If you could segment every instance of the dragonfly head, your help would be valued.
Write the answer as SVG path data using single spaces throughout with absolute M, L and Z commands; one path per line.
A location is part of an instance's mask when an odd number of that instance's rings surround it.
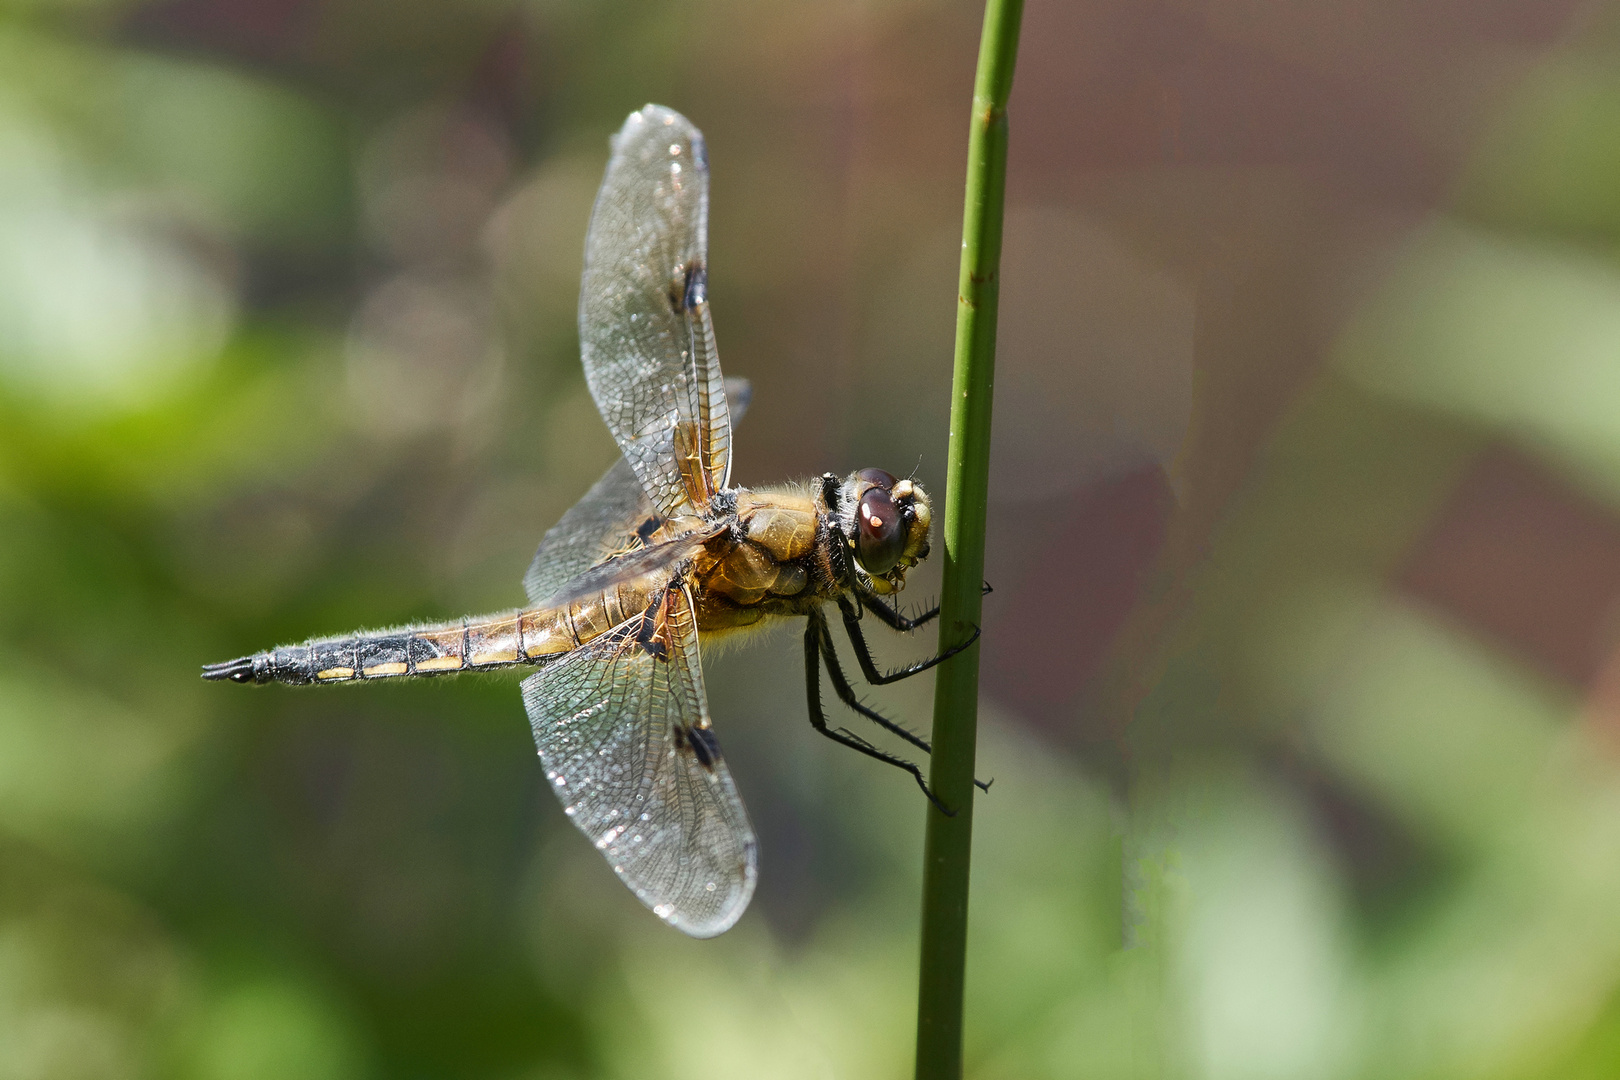
M 854 557 L 853 564 L 860 584 L 881 595 L 902 590 L 906 571 L 928 556 L 932 505 L 922 488 L 909 479 L 899 480 L 882 469 L 864 469 L 850 475 L 839 488 L 839 520 Z

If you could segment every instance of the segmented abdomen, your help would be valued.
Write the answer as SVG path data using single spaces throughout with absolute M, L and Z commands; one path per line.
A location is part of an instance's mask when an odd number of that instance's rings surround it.
M 204 677 L 242 682 L 278 682 L 301 685 L 408 676 L 428 676 L 530 663 L 574 649 L 611 629 L 627 617 L 644 610 L 652 598 L 643 581 L 614 584 L 595 594 L 554 607 L 511 612 L 435 625 L 366 632 L 291 645 L 205 668 Z

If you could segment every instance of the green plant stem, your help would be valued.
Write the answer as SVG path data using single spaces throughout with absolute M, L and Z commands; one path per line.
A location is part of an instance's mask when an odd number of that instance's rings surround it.
M 987 0 L 975 83 L 970 130 L 943 533 L 945 560 L 941 599 L 940 646 L 944 649 L 970 639 L 981 613 L 993 377 L 1008 131 L 1006 107 L 1013 77 L 1023 0 Z M 962 1023 L 976 738 L 979 650 L 976 644 L 938 667 L 929 780 L 935 792 L 956 813 L 948 817 L 932 806 L 928 809 L 923 894 L 916 1070 L 917 1080 L 955 1080 L 962 1075 Z

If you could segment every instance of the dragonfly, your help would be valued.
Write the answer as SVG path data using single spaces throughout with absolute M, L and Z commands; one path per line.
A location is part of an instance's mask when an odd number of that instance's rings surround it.
M 748 383 L 721 375 L 707 292 L 708 160 L 700 130 L 673 109 L 650 105 L 630 115 L 616 137 L 588 229 L 578 318 L 584 371 L 591 395 L 622 452 L 618 461 L 544 536 L 523 581 L 527 605 L 494 615 L 314 639 L 203 667 L 204 678 L 242 683 L 333 684 L 519 667 L 533 669 L 520 686 L 545 775 L 567 814 L 640 901 L 668 924 L 697 938 L 728 930 L 746 909 L 756 885 L 758 842 L 712 729 L 699 644 L 786 618 L 806 618 L 803 641 L 810 723 L 822 736 L 909 773 L 944 813 L 918 765 L 828 721 L 820 695 L 823 665 L 841 703 L 926 754 L 929 742 L 860 701 L 837 656 L 827 606 L 836 607 L 863 677 L 879 686 L 928 670 L 978 638 L 895 670 L 879 670 L 861 628 L 866 611 L 897 632 L 909 632 L 939 615 L 937 607 L 910 618 L 889 600 L 930 549 L 931 503 L 919 482 L 875 468 L 753 490 L 731 485 L 731 433 L 749 401 Z

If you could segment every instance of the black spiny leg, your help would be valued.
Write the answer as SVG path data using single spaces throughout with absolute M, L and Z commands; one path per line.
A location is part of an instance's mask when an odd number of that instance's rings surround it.
M 859 624 L 860 611 L 846 596 L 838 596 L 838 602 L 845 626 L 865 678 L 874 685 L 892 683 L 933 667 L 970 646 L 979 638 L 980 630 L 976 627 L 967 641 L 921 662 L 884 674 L 878 672 Z M 829 671 L 833 676 L 835 688 L 839 690 L 841 700 L 888 730 L 893 731 L 931 754 L 929 744 L 868 709 L 857 701 L 837 666 L 836 655 L 824 620 L 813 617 L 812 622 L 821 622 L 823 639 L 822 647 L 829 661 Z M 907 620 L 915 627 L 938 613 L 938 607 L 916 620 Z M 878 601 L 872 604 L 874 610 L 898 616 L 893 610 Z M 975 779 L 974 784 L 987 792 L 991 783 Z
M 874 685 L 884 685 L 898 681 L 929 669 L 964 650 L 975 642 L 981 634 L 977 626 L 967 641 L 919 662 L 885 673 L 878 672 L 860 627 L 860 613 L 853 602 L 841 594 L 837 599 L 846 630 L 854 649 L 864 677 Z M 867 603 L 881 619 L 897 629 L 908 630 L 937 615 L 938 608 L 916 620 L 902 620 L 912 625 L 901 627 L 889 622 L 884 616 L 884 611 L 900 620 L 898 614 L 880 603 Z
M 916 617 L 908 617 L 875 594 L 868 592 L 862 592 L 859 597 L 863 607 L 873 611 L 886 625 L 895 630 L 908 633 L 938 617 L 941 608 L 937 604 Z M 989 595 L 993 590 L 986 581 L 982 590 L 984 595 Z
M 839 700 L 856 712 L 888 731 L 902 738 L 925 753 L 931 753 L 931 743 L 867 706 L 859 700 L 842 670 L 828 625 L 819 612 L 811 617 L 812 624 L 816 628 L 822 656 Z
M 836 742 L 905 771 L 912 775 L 927 798 L 946 816 L 954 816 L 955 812 L 946 807 L 930 789 L 919 767 L 915 764 L 885 752 L 843 728 L 830 729 L 823 712 L 820 696 L 821 643 L 824 636 L 830 640 L 824 619 L 817 613 L 810 617 L 804 640 L 805 644 L 807 701 L 810 721 L 815 730 Z M 848 689 L 839 672 L 835 679 L 835 687 L 841 684 Z M 869 710 L 857 705 L 863 715 L 874 716 Z M 884 720 L 884 725 L 893 730 L 895 726 Z
M 896 631 L 908 633 L 936 618 L 941 613 L 938 604 L 918 616 L 909 618 L 901 614 L 899 610 L 873 594 L 862 594 L 860 598 L 862 605 L 873 612 L 888 626 Z M 840 606 L 847 602 L 840 596 Z

